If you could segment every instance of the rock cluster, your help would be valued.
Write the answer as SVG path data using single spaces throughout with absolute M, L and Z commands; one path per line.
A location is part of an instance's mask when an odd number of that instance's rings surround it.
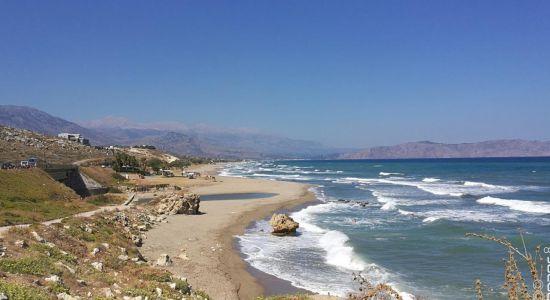
M 270 222 L 271 227 L 272 225 L 272 234 L 277 235 L 285 235 L 294 234 L 299 226 L 299 223 L 294 221 L 292 218 L 287 215 L 283 214 L 274 214 L 271 219 Z
M 28 247 L 28 243 L 24 240 L 17 240 L 15 243 L 15 245 L 19 247 L 20 248 L 26 248 Z
M 166 254 L 161 254 L 157 260 L 156 263 L 157 266 L 169 266 L 173 263 L 170 257 Z
M 155 215 L 151 214 L 146 211 L 135 209 L 137 210 L 133 210 L 122 212 L 117 212 L 112 216 L 108 218 L 116 223 L 122 227 L 126 235 L 136 246 L 141 247 L 143 243 L 145 237 L 143 233 L 147 231 L 157 224 L 163 222 L 165 222 L 166 216 Z
M 344 203 L 348 203 L 352 204 L 357 205 L 363 208 L 367 207 L 369 204 L 369 202 L 365 201 L 352 200 L 342 199 L 338 199 L 338 202 Z
M 169 215 L 182 214 L 187 214 L 194 215 L 199 213 L 200 200 L 200 196 L 196 194 L 191 194 L 173 193 L 159 201 L 156 207 L 156 212 L 159 214 Z

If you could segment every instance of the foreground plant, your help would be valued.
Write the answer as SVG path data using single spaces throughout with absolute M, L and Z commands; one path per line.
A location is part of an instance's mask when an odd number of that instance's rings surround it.
M 350 300 L 363 300 L 380 299 L 389 300 L 393 299 L 398 300 L 404 300 L 397 291 L 389 285 L 385 283 L 373 284 L 364 277 L 359 273 L 353 273 L 353 280 L 359 284 L 359 294 L 350 294 L 348 298 Z
M 523 248 L 523 252 L 511 244 L 511 242 L 504 238 L 498 238 L 489 235 L 473 233 L 467 233 L 466 236 L 471 237 L 475 237 L 495 242 L 505 247 L 508 252 L 508 257 L 505 266 L 505 279 L 504 286 L 507 290 L 507 295 L 510 300 L 529 300 L 533 299 L 538 300 L 544 300 L 544 295 L 542 289 L 541 273 L 537 270 L 542 267 L 542 257 L 540 253 L 541 248 L 540 245 L 536 247 L 534 256 L 528 252 L 522 233 L 520 232 Z M 516 255 L 520 256 L 526 264 L 529 269 L 531 284 L 528 285 L 525 278 L 520 270 L 516 259 Z M 475 285 L 478 300 L 484 299 L 481 285 L 481 281 L 477 278 Z M 531 290 L 528 286 L 532 286 Z

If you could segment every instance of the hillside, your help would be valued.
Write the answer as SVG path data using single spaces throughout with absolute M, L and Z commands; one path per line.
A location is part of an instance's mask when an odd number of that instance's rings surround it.
M 32 130 L 42 134 L 51 135 L 56 135 L 61 132 L 69 132 L 80 133 L 89 138 L 92 145 L 118 145 L 129 146 L 143 144 L 153 145 L 162 150 L 178 155 L 206 156 L 238 159 L 243 158 L 259 159 L 266 158 L 321 158 L 336 152 L 335 149 L 328 148 L 316 142 L 293 139 L 244 130 L 218 129 L 200 125 L 188 126 L 174 122 L 169 125 L 141 124 L 129 121 L 123 118 L 113 118 L 85 123 L 84 126 L 59 118 L 33 108 L 13 105 L 0 105 L 0 125 Z
M 43 171 L 37 168 L 32 169 L 14 170 L 0 170 L 0 226 L 23 223 L 35 222 L 53 219 L 82 211 L 90 210 L 93 206 L 81 200 L 79 196 L 72 190 L 61 183 L 54 180 Z
M 412 158 L 462 158 L 485 157 L 527 157 L 550 156 L 550 142 L 521 140 L 495 140 L 475 143 L 448 144 L 429 142 L 428 141 L 408 143 L 391 146 L 385 146 L 375 147 L 358 152 L 342 155 L 338 158 L 345 159 L 389 159 Z
M 107 158 L 112 155 L 110 151 L 100 150 L 74 142 L 54 137 L 48 136 L 27 130 L 0 126 L 0 162 L 11 161 L 17 164 L 19 160 L 25 160 L 31 157 L 35 157 L 39 158 L 39 163 L 43 164 L 45 162 L 49 164 L 68 164 L 80 160 L 96 158 Z

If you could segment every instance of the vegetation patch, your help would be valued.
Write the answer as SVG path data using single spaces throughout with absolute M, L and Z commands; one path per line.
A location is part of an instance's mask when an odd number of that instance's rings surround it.
M 149 281 L 162 282 L 170 282 L 172 274 L 170 272 L 163 270 L 147 268 L 148 269 L 139 269 L 135 271 L 138 271 L 138 278 Z
M 121 204 L 126 200 L 123 196 L 117 195 L 104 194 L 102 195 L 97 195 L 86 198 L 86 202 L 93 205 L 98 206 L 116 205 Z
M 51 272 L 52 268 L 52 264 L 50 260 L 46 257 L 40 256 L 34 257 L 26 257 L 19 259 L 13 259 L 5 258 L 0 260 L 0 271 L 15 274 L 26 274 L 31 275 L 42 276 L 47 274 Z
M 29 285 L 7 282 L 0 279 L 0 292 L 4 293 L 10 300 L 46 300 L 51 299 L 45 292 L 38 288 L 33 287 Z
M 81 201 L 79 196 L 72 190 L 64 185 L 54 180 L 43 171 L 35 168 L 36 169 L 10 170 L 0 170 L 0 226 L 17 224 L 32 223 L 64 217 L 72 214 L 89 210 L 95 206 Z

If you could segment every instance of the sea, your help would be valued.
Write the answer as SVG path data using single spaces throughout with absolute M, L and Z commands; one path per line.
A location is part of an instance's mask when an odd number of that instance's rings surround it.
M 537 245 L 550 246 L 550 158 L 481 158 L 475 159 L 354 160 L 321 160 L 249 161 L 228 164 L 220 175 L 309 183 L 319 202 L 291 212 L 291 217 L 301 223 L 296 236 L 279 237 L 271 235 L 268 220 L 257 221 L 241 236 L 237 236 L 237 243 L 246 261 L 254 268 L 289 282 L 295 287 L 318 293 L 345 296 L 359 288 L 353 279 L 353 273 L 360 273 L 372 283 L 388 283 L 398 290 L 405 299 L 414 299 L 413 295 L 433 299 L 476 299 L 475 280 L 480 278 L 485 299 L 507 299 L 503 288 L 506 248 L 494 242 L 466 236 L 469 232 L 507 238 L 520 249 L 524 249 L 522 238 L 527 249 L 533 251 Z

